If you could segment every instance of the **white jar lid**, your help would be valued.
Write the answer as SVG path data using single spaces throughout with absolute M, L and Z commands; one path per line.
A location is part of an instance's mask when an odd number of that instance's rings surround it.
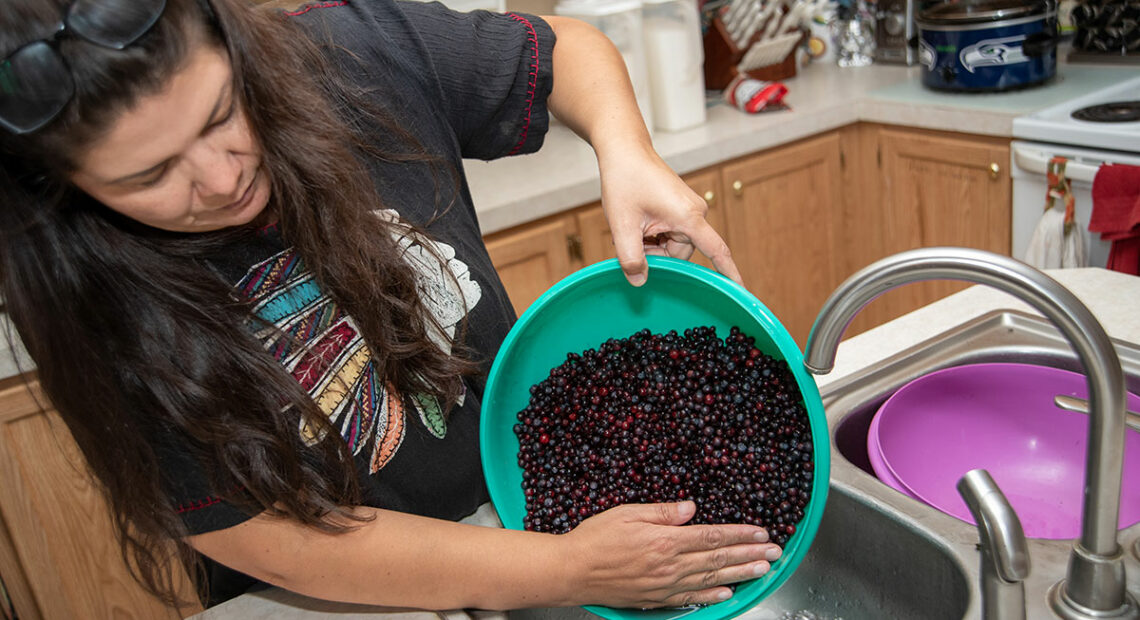
M 642 0 L 560 0 L 554 7 L 554 12 L 559 15 L 578 15 L 599 16 L 639 10 L 642 4 Z

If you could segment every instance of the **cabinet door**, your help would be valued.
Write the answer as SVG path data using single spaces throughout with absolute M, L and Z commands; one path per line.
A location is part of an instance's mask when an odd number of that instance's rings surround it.
M 61 419 L 53 410 L 41 411 L 38 403 L 46 401 L 38 389 L 35 398 L 22 382 L 16 382 L 0 392 L 0 520 L 6 536 L 0 537 L 0 574 L 9 588 L 20 619 L 48 618 L 135 619 L 183 618 L 182 614 L 165 606 L 149 595 L 131 578 L 122 559 L 103 497 L 92 483 L 82 455 Z M 182 610 L 187 615 L 200 611 L 199 607 Z
M 587 265 L 617 256 L 609 227 L 599 202 L 582 209 L 577 215 L 577 220 L 581 242 L 581 251 L 583 263 Z M 713 168 L 683 176 L 683 180 L 699 195 L 703 197 L 709 207 L 705 218 L 713 228 L 724 237 L 724 217 L 718 194 L 720 182 L 720 169 Z M 713 269 L 711 262 L 699 252 L 695 252 L 692 261 Z
M 573 269 L 570 247 L 571 240 L 575 234 L 572 217 L 564 217 L 545 222 L 522 226 L 488 236 L 485 241 L 490 257 L 507 291 L 516 312 L 521 315 L 524 310 L 554 284 L 571 273 Z
M 800 345 L 804 344 L 815 317 L 837 282 L 833 218 L 841 217 L 839 137 L 832 133 L 758 154 L 724 166 L 722 170 L 725 224 L 727 228 L 727 239 L 746 286 L 774 313 Z
M 918 247 L 957 246 L 981 249 L 1004 255 L 1010 254 L 1011 198 L 1011 181 L 1007 168 L 1010 156 L 1009 140 L 956 134 L 943 134 L 914 130 L 883 128 L 879 133 L 878 147 L 881 154 L 881 205 L 868 205 L 862 223 L 882 227 L 883 256 Z M 941 281 L 909 285 L 891 292 L 882 298 L 886 321 L 969 286 L 961 283 Z

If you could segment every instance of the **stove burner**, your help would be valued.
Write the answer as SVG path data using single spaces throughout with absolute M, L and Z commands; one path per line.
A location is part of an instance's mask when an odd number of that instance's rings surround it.
M 1140 121 L 1140 101 L 1120 101 L 1090 106 L 1076 110 L 1071 115 L 1074 119 L 1092 122 L 1105 123 L 1132 122 Z

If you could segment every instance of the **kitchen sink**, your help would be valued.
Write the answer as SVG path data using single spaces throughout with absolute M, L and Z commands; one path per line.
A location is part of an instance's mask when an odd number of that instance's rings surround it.
M 1083 369 L 1068 343 L 1048 321 L 1029 314 L 1006 310 L 985 314 L 827 386 L 821 393 L 831 435 L 831 483 L 827 507 L 814 543 L 796 572 L 780 589 L 740 617 L 750 620 L 773 620 L 806 617 L 822 620 L 903 619 L 981 619 L 982 613 L 979 574 L 978 529 L 899 492 L 876 479 L 865 451 L 867 432 L 873 415 L 889 396 L 913 379 L 942 368 L 975 363 L 1000 362 L 1030 363 L 1079 372 Z M 1025 583 L 1027 618 L 1053 618 L 1046 592 L 1065 576 L 1073 540 L 1028 539 L 1031 572 Z M 1125 551 L 1129 590 L 1135 597 L 1140 591 L 1140 523 L 1118 532 L 1118 540 Z M 1130 392 L 1140 393 L 1140 346 L 1114 340 Z M 521 610 L 510 614 L 520 620 L 574 620 L 595 617 L 581 608 Z
M 912 380 L 936 370 L 967 364 L 1001 362 L 1028 363 L 1079 372 L 1084 371 L 1069 344 L 1047 320 L 1021 312 L 1005 310 L 985 314 L 832 384 L 822 391 L 832 442 L 832 488 L 846 490 L 880 510 L 903 519 L 921 533 L 942 544 L 956 557 L 966 572 L 971 602 L 962 618 L 981 618 L 976 527 L 943 513 L 884 484 L 875 477 L 867 455 L 866 436 L 874 413 L 895 391 Z M 1055 618 L 1047 600 L 1047 590 L 1064 577 L 1073 540 L 1028 539 L 1031 573 L 1025 581 L 1027 618 Z M 1140 593 L 1140 523 L 1118 531 L 1118 541 L 1124 550 L 1129 592 Z M 1125 376 L 1126 390 L 1140 394 L 1140 346 L 1113 339 Z
M 778 590 L 739 618 L 753 620 L 778 620 L 809 612 L 817 620 L 880 620 L 884 618 L 938 620 L 956 620 L 964 616 L 971 596 L 967 572 L 960 559 L 931 533 L 913 527 L 902 514 L 876 507 L 846 489 L 832 486 L 825 512 L 811 548 L 794 574 Z M 598 618 L 582 608 L 520 610 L 509 613 L 515 620 L 585 620 Z

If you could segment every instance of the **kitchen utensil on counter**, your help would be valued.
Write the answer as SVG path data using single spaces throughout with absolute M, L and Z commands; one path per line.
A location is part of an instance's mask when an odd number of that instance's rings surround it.
M 828 64 L 836 62 L 837 56 L 833 36 L 834 30 L 832 25 L 836 18 L 836 8 L 835 4 L 826 0 L 817 0 L 814 4 L 809 26 L 809 38 L 807 46 L 810 61 Z
M 742 18 L 736 11 L 731 14 L 730 23 L 737 24 L 730 28 L 722 17 L 714 17 L 706 30 L 703 41 L 705 84 L 708 89 L 723 90 L 740 73 L 757 80 L 774 81 L 788 79 L 796 74 L 795 48 L 804 35 L 800 29 L 806 24 L 810 6 L 818 0 L 797 0 L 789 5 L 787 0 L 756 0 L 749 10 L 753 13 Z
M 770 82 L 749 78 L 744 74 L 739 74 L 726 88 L 724 92 L 724 98 L 731 105 L 747 113 L 758 113 L 770 109 L 781 109 L 785 108 L 782 101 L 788 90 L 786 86 L 778 82 Z
M 1051 0 L 967 0 L 962 2 L 940 2 L 921 11 L 916 18 L 918 32 L 919 62 L 924 68 L 922 80 L 924 85 L 933 89 L 954 91 L 993 92 L 1042 84 L 1054 76 L 1056 69 L 1056 49 L 1059 38 L 1056 9 Z
M 739 25 L 750 12 L 750 7 L 758 0 L 730 0 L 720 13 L 720 18 L 730 33 L 735 34 L 739 29 Z
M 606 35 L 618 49 L 626 64 L 640 111 L 647 126 L 652 128 L 654 124 L 649 78 L 645 55 L 641 0 L 559 0 L 554 7 L 554 13 L 580 19 L 596 27 Z
M 770 2 L 765 4 L 764 0 L 756 0 L 752 5 L 741 26 L 733 35 L 733 40 L 736 45 L 741 48 L 746 48 L 757 31 L 771 15 L 775 3 Z
M 737 72 L 743 73 L 780 63 L 791 54 L 796 46 L 802 38 L 802 33 L 796 32 L 754 42 L 749 48 L 737 65 Z
M 841 6 L 833 25 L 834 31 L 832 37 L 835 42 L 837 51 L 837 64 L 842 67 L 863 67 L 872 64 L 875 52 L 875 41 L 874 20 L 863 0 L 857 0 L 853 6 Z
M 654 126 L 664 131 L 676 131 L 704 123 L 706 119 L 705 88 L 703 70 L 703 53 L 698 10 L 695 0 L 644 0 L 642 13 L 649 84 Z
M 878 0 L 874 11 L 876 44 L 874 58 L 876 62 L 880 62 L 913 65 L 916 57 L 915 48 L 911 46 L 910 41 L 916 35 L 915 16 L 915 8 L 919 0 Z
M 687 620 L 719 620 L 736 616 L 771 594 L 790 577 L 806 554 L 819 527 L 827 497 L 830 466 L 829 436 L 824 411 L 815 382 L 805 371 L 799 347 L 771 312 L 747 290 L 718 273 L 690 262 L 649 255 L 649 278 L 644 286 L 629 286 L 615 258 L 581 269 L 554 286 L 528 308 L 508 334 L 491 367 L 483 397 L 480 436 L 484 473 L 493 503 L 505 527 L 521 530 L 525 511 L 521 470 L 517 463 L 518 440 L 513 431 L 517 413 L 529 403 L 529 387 L 545 378 L 551 369 L 565 362 L 567 352 L 579 352 L 612 338 L 624 338 L 644 328 L 658 333 L 704 325 L 714 325 L 723 338 L 734 325 L 756 339 L 756 346 L 769 355 L 786 360 L 801 391 L 808 414 L 813 444 L 814 474 L 810 498 L 802 519 L 769 574 L 737 585 L 731 599 L 707 607 L 666 610 L 643 610 L 588 607 L 591 612 L 612 620 L 666 620 L 684 615 Z
M 760 40 L 766 40 L 775 36 L 786 13 L 787 7 L 783 1 L 768 0 L 768 4 L 769 10 L 766 18 L 763 23 L 763 29 L 760 36 Z
M 930 373 L 903 386 L 884 403 L 873 419 L 866 441 L 872 467 L 883 482 L 948 514 L 972 523 L 972 517 L 955 489 L 956 482 L 967 470 L 986 468 L 998 482 L 1022 520 L 1027 537 L 1070 540 L 1080 536 L 1088 419 L 1057 407 L 1053 401 L 1058 393 L 1085 399 L 1088 395 L 1085 375 L 1051 367 L 1011 363 L 960 365 Z M 1122 528 L 1140 521 L 1140 431 L 1126 429 L 1123 477 L 1119 522 Z M 1127 408 L 1140 409 L 1140 396 L 1127 394 Z
M 1140 65 L 1140 28 L 1137 21 L 1140 16 L 1140 0 L 1083 0 L 1072 6 L 1069 15 L 1074 31 L 1072 50 L 1068 59 L 1089 62 L 1115 62 Z

